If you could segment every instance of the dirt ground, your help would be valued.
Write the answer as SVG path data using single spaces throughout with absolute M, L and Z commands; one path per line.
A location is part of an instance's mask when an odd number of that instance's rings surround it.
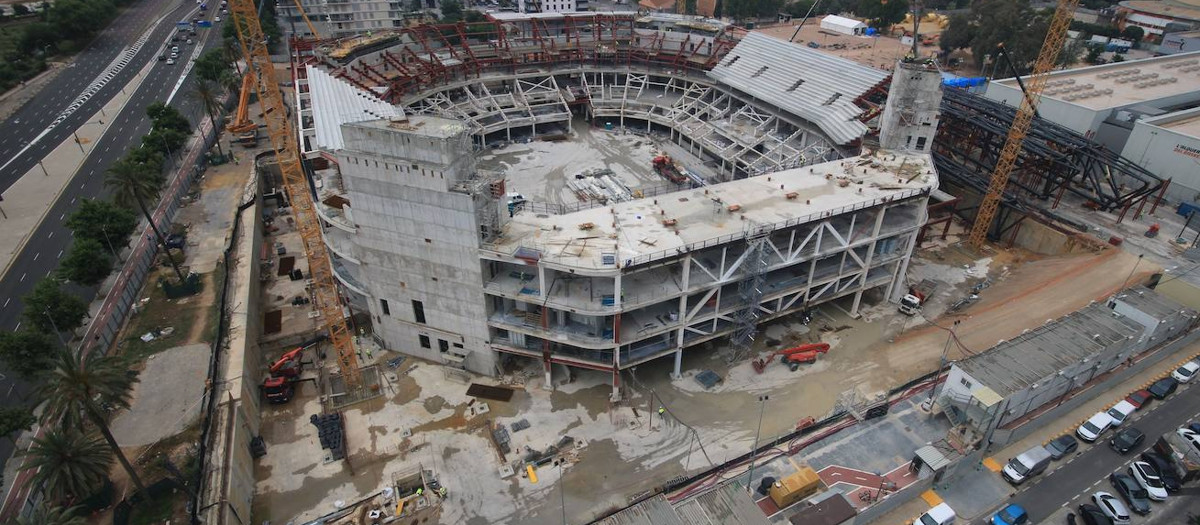
M 799 44 L 818 43 L 820 51 L 851 60 L 870 67 L 888 71 L 892 70 L 896 62 L 910 50 L 911 46 L 902 44 L 899 38 L 886 36 L 873 37 L 845 35 L 837 35 L 822 31 L 817 20 L 813 19 L 807 22 L 792 42 Z M 784 40 L 791 39 L 800 20 L 794 20 L 792 24 L 779 25 L 757 29 L 755 31 Z M 935 52 L 937 47 L 922 47 L 927 52 Z

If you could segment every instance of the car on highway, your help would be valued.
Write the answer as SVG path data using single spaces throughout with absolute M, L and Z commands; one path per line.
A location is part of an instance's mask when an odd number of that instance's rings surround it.
M 1161 400 L 1174 393 L 1178 386 L 1178 381 L 1172 377 L 1165 377 L 1155 382 L 1147 389 L 1156 399 Z
M 158 60 L 161 61 L 165 61 L 167 58 L 168 57 L 164 54 L 160 54 L 158 57 Z
M 1145 438 L 1144 433 L 1135 427 L 1128 427 L 1118 432 L 1110 441 L 1110 445 L 1114 450 L 1120 454 L 1125 454 L 1142 443 Z
M 1080 438 L 1089 443 L 1095 441 L 1107 430 L 1112 426 L 1113 418 L 1105 412 L 1098 412 L 1078 427 L 1076 433 Z
M 220 16 L 216 16 L 215 18 L 214 16 L 214 22 L 220 22 L 222 21 Z
M 1182 488 L 1182 481 L 1167 458 L 1155 451 L 1148 450 L 1140 455 L 1141 460 L 1151 465 L 1155 470 L 1161 479 L 1168 493 L 1177 492 Z
M 1081 504 L 1078 508 L 1079 515 L 1084 525 L 1114 525 L 1111 519 L 1106 516 L 1100 508 L 1090 504 Z
M 1092 500 L 1096 507 L 1116 525 L 1128 525 L 1130 522 L 1130 513 L 1121 500 L 1107 492 L 1100 491 L 1092 494 Z
M 176 61 L 174 57 L 166 59 L 166 64 L 169 65 L 173 65 L 177 62 Z
M 1142 389 L 1132 393 L 1124 400 L 1132 404 L 1137 408 L 1140 409 L 1144 406 L 1149 403 L 1153 396 L 1148 390 Z
M 1190 361 L 1177 368 L 1172 374 L 1172 378 L 1173 378 L 1180 383 L 1188 383 L 1195 377 L 1198 371 L 1200 371 L 1200 364 L 1195 361 Z
M 1149 463 L 1141 461 L 1133 461 L 1128 469 L 1130 474 L 1138 484 L 1146 490 L 1149 499 L 1157 501 L 1164 501 L 1167 497 L 1167 492 L 1163 483 L 1156 470 Z
M 172 46 L 170 50 L 173 53 L 178 53 L 179 51 L 179 47 L 177 46 Z
M 1046 450 L 1050 452 L 1052 458 L 1058 460 L 1075 452 L 1078 447 L 1078 440 L 1073 436 L 1068 433 L 1051 441 L 1045 446 Z
M 1150 504 L 1146 490 L 1139 485 L 1133 478 L 1123 473 L 1112 473 L 1109 477 L 1110 482 L 1113 486 L 1115 491 L 1124 499 L 1130 509 L 1141 515 L 1145 515 L 1151 512 Z
M 990 521 L 991 525 L 1023 525 L 1030 522 L 1028 515 L 1023 507 L 1017 504 L 1009 504 L 993 515 Z

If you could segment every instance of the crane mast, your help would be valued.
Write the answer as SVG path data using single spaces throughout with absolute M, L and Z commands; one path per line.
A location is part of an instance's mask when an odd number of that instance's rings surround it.
M 979 207 L 969 238 L 970 245 L 977 248 L 982 246 L 1000 205 L 1010 175 L 1016 164 L 1024 141 L 1031 127 L 1041 95 L 1047 83 L 1050 71 L 1054 68 L 1065 42 L 1072 16 L 1080 0 L 1059 0 L 1032 71 L 1028 78 L 1027 91 L 1015 115 L 990 180 L 988 188 Z
M 341 375 L 349 392 L 361 387 L 361 377 L 351 333 L 346 321 L 328 253 L 323 238 L 315 202 L 302 166 L 294 128 L 291 124 L 267 45 L 253 0 L 229 0 L 238 37 L 248 69 L 247 74 L 256 76 L 255 86 L 262 108 L 267 129 L 281 173 L 284 187 L 302 240 L 308 264 L 315 304 L 321 315 L 331 343 L 335 350 Z

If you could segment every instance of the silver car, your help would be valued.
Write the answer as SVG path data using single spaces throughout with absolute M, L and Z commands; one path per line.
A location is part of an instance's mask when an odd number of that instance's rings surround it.
M 1110 518 L 1115 525 L 1128 525 L 1130 522 L 1130 515 L 1129 511 L 1121 500 L 1107 492 L 1100 491 L 1093 494 L 1091 498 L 1094 504 L 1101 509 L 1104 514 Z

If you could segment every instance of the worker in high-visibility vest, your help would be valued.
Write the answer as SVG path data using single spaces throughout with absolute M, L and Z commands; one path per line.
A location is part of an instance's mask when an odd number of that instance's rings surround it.
M 447 489 L 443 486 L 438 489 L 438 494 L 440 498 L 445 499 L 447 494 Z
M 422 488 L 418 488 L 415 494 L 417 495 L 415 496 L 421 496 L 423 493 L 423 486 Z

